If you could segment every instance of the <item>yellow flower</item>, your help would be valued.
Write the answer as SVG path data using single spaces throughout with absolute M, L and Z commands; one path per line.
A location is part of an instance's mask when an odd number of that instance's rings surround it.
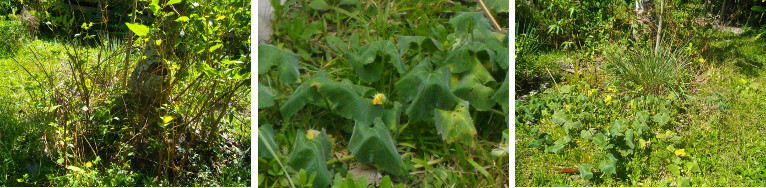
M 88 168 L 92 167 L 92 163 L 90 162 L 88 162 L 84 165 Z
M 313 140 L 316 136 L 320 134 L 320 132 L 316 130 L 311 129 L 307 131 L 307 135 L 306 136 L 309 140 Z
M 701 63 L 705 63 L 705 59 L 704 58 L 700 58 L 698 61 Z
M 372 103 L 374 105 L 379 105 L 384 103 L 385 101 L 385 95 L 380 93 L 379 93 L 375 95 L 374 95 Z
M 609 105 L 610 104 L 612 99 L 611 95 L 607 95 L 605 99 L 604 98 L 604 102 L 607 104 L 605 105 Z
M 685 150 L 686 149 L 678 149 L 680 150 L 676 150 L 675 153 L 674 151 L 675 155 L 683 157 L 686 155 Z

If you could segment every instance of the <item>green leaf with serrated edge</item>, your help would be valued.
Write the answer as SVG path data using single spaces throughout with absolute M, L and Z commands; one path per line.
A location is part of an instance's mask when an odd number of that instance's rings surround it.
M 317 175 L 312 184 L 317 187 L 327 187 L 331 181 L 332 175 L 327 167 L 327 160 L 330 156 L 332 146 L 332 142 L 324 130 L 313 137 L 313 139 L 309 139 L 303 131 L 298 131 L 296 136 L 294 148 L 288 160 L 287 164 L 297 171 L 297 170 L 302 169 L 310 174 L 316 172 Z M 316 134 L 310 132 L 308 134 Z
M 646 123 L 648 120 L 649 116 L 648 111 L 644 110 L 636 113 L 635 118 L 632 125 L 633 127 L 636 131 L 639 136 L 641 135 L 649 129 L 648 125 Z
M 288 84 L 293 83 L 297 80 L 299 76 L 298 65 L 298 56 L 291 52 L 284 50 L 278 48 L 270 45 L 263 44 L 259 44 L 258 49 L 258 60 L 259 76 L 269 72 L 272 66 L 277 66 L 279 78 L 282 82 Z
M 450 91 L 449 84 L 450 74 L 446 67 L 434 70 L 428 58 L 426 58 L 410 71 L 395 84 L 395 92 L 402 103 L 409 104 L 405 112 L 411 120 L 425 120 L 433 118 L 433 111 L 435 108 L 444 109 L 452 109 L 459 98 Z
M 375 119 L 373 126 L 364 125 L 357 123 L 354 128 L 348 147 L 349 151 L 353 154 L 355 159 L 361 163 L 374 163 L 390 173 L 397 175 L 401 175 L 405 174 L 405 167 L 400 155 L 397 152 L 389 131 L 381 119 Z
M 147 35 L 150 31 L 150 28 L 146 26 L 139 23 L 125 23 L 128 28 L 129 29 L 134 33 L 137 35 L 142 37 Z
M 607 148 L 607 144 L 608 144 L 607 138 L 604 134 L 600 133 L 595 135 L 592 137 L 594 143 L 599 146 L 603 148 Z
M 600 163 L 599 167 L 602 173 L 607 174 L 616 174 L 616 166 L 617 160 L 610 152 L 608 155 L 607 153 L 607 158 L 600 162 Z
M 585 164 L 579 166 L 579 171 L 583 179 L 588 180 L 593 178 L 593 174 L 591 170 L 593 167 L 593 165 Z
M 259 83 L 258 86 L 258 109 L 261 109 L 273 106 L 274 102 L 273 98 L 275 97 L 275 94 L 266 86 Z
M 376 41 L 361 47 L 358 52 L 348 52 L 346 55 L 349 64 L 362 81 L 367 82 L 374 82 L 379 80 L 384 70 L 387 69 L 384 64 L 389 63 L 394 66 L 399 74 L 406 74 L 406 68 L 400 57 L 395 45 L 391 41 L 385 40 Z
M 551 122 L 557 125 L 562 125 L 568 121 L 569 121 L 569 117 L 565 114 L 564 110 L 558 110 L 554 112 L 554 113 L 551 117 Z
M 274 152 L 278 151 L 278 148 L 274 141 L 274 137 L 273 130 L 272 126 L 270 124 L 267 124 L 259 126 L 258 131 L 259 131 L 258 138 L 258 157 L 261 158 L 270 159 L 274 157 L 271 151 L 268 151 L 270 147 Z M 268 145 L 269 147 L 265 146 Z
M 502 108 L 505 115 L 508 116 L 509 114 L 509 109 L 508 111 L 509 105 L 509 74 L 506 74 L 506 78 L 505 79 L 502 83 L 501 85 L 492 97 L 492 99 L 496 102 L 501 105 Z
M 444 141 L 448 143 L 451 143 L 458 140 L 462 140 L 465 145 L 471 146 L 473 138 L 476 134 L 476 132 L 473 121 L 469 112 L 467 101 L 460 101 L 453 110 L 448 110 L 434 109 L 434 120 L 436 128 Z
M 429 37 L 417 36 L 400 36 L 398 39 L 398 43 L 399 51 L 400 55 L 402 55 L 413 46 L 421 50 L 426 50 L 431 52 L 441 50 L 443 45 L 434 39 Z

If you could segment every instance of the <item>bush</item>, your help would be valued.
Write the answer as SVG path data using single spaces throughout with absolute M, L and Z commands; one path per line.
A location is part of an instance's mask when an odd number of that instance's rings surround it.
M 4 16 L 0 16 L 0 33 L 0 50 L 0 57 L 9 57 L 17 50 L 21 40 L 22 36 L 24 36 L 24 30 L 23 26 L 20 22 L 16 20 L 8 19 Z
M 604 55 L 609 63 L 608 68 L 613 75 L 620 81 L 623 86 L 631 87 L 640 86 L 640 88 L 632 88 L 641 90 L 645 93 L 656 94 L 661 94 L 668 90 L 680 89 L 684 73 L 684 69 L 691 61 L 686 55 L 683 48 L 672 49 L 670 46 L 663 46 L 656 54 L 653 47 L 640 47 L 632 51 L 628 50 L 619 50 L 615 52 L 610 52 Z

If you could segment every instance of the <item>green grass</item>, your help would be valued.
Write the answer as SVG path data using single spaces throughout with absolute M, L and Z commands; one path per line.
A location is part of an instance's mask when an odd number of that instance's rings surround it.
M 519 104 L 530 109 L 541 101 L 546 105 L 556 104 L 572 106 L 576 110 L 586 103 L 566 100 L 552 88 L 546 93 L 517 104 L 516 149 L 516 186 L 542 186 L 561 185 L 584 186 L 759 186 L 766 185 L 766 156 L 766 142 L 762 138 L 766 125 L 766 106 L 764 88 L 766 81 L 763 68 L 766 43 L 762 40 L 754 41 L 754 35 L 735 36 L 731 34 L 722 34 L 711 46 L 710 50 L 702 55 L 706 62 L 693 65 L 704 70 L 697 74 L 675 100 L 668 94 L 658 96 L 663 101 L 668 101 L 672 103 L 670 124 L 663 126 L 650 125 L 651 139 L 651 149 L 641 151 L 620 161 L 616 175 L 606 176 L 599 170 L 594 170 L 594 178 L 586 181 L 578 174 L 559 173 L 560 168 L 575 168 L 583 164 L 594 164 L 603 159 L 602 149 L 590 141 L 575 135 L 572 141 L 559 154 L 547 153 L 542 149 L 526 147 L 537 138 L 530 133 L 533 128 L 552 135 L 553 140 L 565 136 L 563 127 L 551 122 L 552 109 L 546 113 L 533 110 L 519 111 Z M 586 127 L 609 127 L 609 122 L 624 118 L 631 119 L 631 114 L 637 111 L 630 108 L 630 101 L 622 100 L 615 103 L 619 106 L 610 110 L 597 108 L 593 113 L 597 120 L 593 123 L 582 125 Z M 604 100 L 611 92 L 608 87 L 594 86 L 596 98 L 588 101 Z M 629 89 L 619 91 L 613 97 L 622 99 L 640 92 Z M 679 176 L 674 175 L 671 167 L 678 158 L 682 164 Z M 688 171 L 685 165 L 695 160 L 700 171 Z M 664 135 L 668 130 L 676 135 L 669 140 L 659 139 L 656 135 Z M 682 157 L 674 155 L 677 149 L 684 149 L 686 154 Z M 675 151 L 666 149 L 671 145 L 675 146 Z M 650 109 L 651 116 L 657 112 Z M 635 102 L 648 101 L 644 99 Z

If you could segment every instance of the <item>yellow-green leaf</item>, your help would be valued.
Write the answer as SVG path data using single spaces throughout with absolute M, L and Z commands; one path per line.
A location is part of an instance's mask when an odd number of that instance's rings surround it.
M 149 27 L 146 26 L 139 23 L 125 23 L 128 28 L 137 35 L 142 37 L 147 35 L 150 31 Z
M 685 150 L 686 149 L 677 149 L 679 150 L 675 150 L 675 152 L 674 152 L 676 156 L 679 156 L 684 157 L 686 155 Z
M 185 16 L 182 16 L 178 18 L 174 21 L 179 22 L 185 22 L 189 20 L 189 17 Z
M 221 47 L 222 47 L 222 44 L 217 44 L 212 46 L 211 46 L 209 50 L 211 52 L 215 51 L 216 50 Z
M 182 1 L 180 0 L 169 0 L 166 4 L 166 5 L 170 5 L 179 3 Z
M 164 124 L 168 123 L 174 119 L 173 117 L 168 115 L 169 116 L 164 116 L 162 117 L 163 123 L 166 123 Z

